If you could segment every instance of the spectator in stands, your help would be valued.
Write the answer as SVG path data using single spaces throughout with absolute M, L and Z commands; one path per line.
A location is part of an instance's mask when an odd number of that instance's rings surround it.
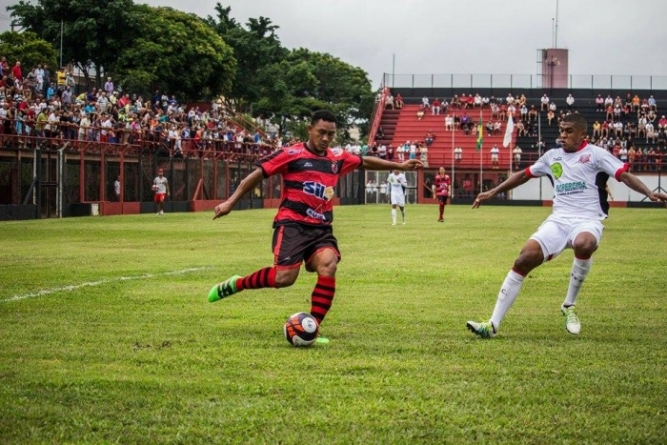
M 422 108 L 430 108 L 429 98 L 427 97 L 423 97 L 422 100 Z
M 601 124 L 597 120 L 593 123 L 593 127 L 592 125 L 593 130 L 592 137 L 595 138 L 600 138 L 601 136 Z
M 499 121 L 494 121 L 493 126 L 493 130 L 494 134 L 499 134 L 501 131 L 502 127 L 502 123 Z
M 459 129 L 461 128 L 460 123 L 460 117 L 455 113 L 453 117 L 454 123 L 454 127 L 455 129 Z
M 404 101 L 401 94 L 399 92 L 396 96 L 395 101 L 396 106 L 399 110 L 400 109 L 403 107 Z
M 520 120 L 516 122 L 515 126 L 517 130 L 517 133 L 518 137 L 528 136 L 528 132 L 523 122 L 523 121 Z
M 425 143 L 427 147 L 431 147 L 430 146 L 433 142 L 435 137 L 434 133 L 431 131 L 430 131 L 425 134 Z
M 465 93 L 462 93 L 460 97 L 460 107 L 464 109 L 468 108 L 469 102 L 468 104 L 468 99 Z
M 404 162 L 405 158 L 406 148 L 409 150 L 410 141 L 406 141 L 406 143 L 404 144 L 399 144 L 399 145 L 396 150 L 399 161 L 400 162 Z
M 627 147 L 623 146 L 621 146 L 619 151 L 618 154 L 619 159 L 623 162 L 626 163 L 628 162 L 628 151 Z
M 421 144 L 419 148 L 419 158 L 425 168 L 428 168 L 428 149 L 427 144 Z
M 491 102 L 490 106 L 491 110 L 491 118 L 494 119 L 498 119 L 499 117 L 499 112 L 500 108 L 499 107 L 495 102 Z
M 21 66 L 21 62 L 17 60 L 14 66 L 11 71 L 14 78 L 15 79 L 19 82 L 23 81 L 23 76 Z
M 507 106 L 507 116 L 511 116 L 516 122 L 516 106 L 513 104 L 511 104 Z
M 408 156 L 410 160 L 416 160 L 419 152 L 419 147 L 418 149 L 417 141 L 413 141 L 412 144 L 410 144 Z M 418 143 L 421 144 L 421 142 Z
M 571 93 L 570 93 L 566 99 L 566 103 L 568 108 L 568 111 L 572 111 L 575 101 Z
M 662 115 L 660 120 L 658 122 L 658 129 L 663 131 L 667 130 L 667 118 L 664 116 L 666 115 Z
M 520 108 L 520 119 L 525 121 L 528 120 L 528 109 L 525 103 Z
M 656 131 L 654 126 L 653 123 L 649 122 L 645 125 L 646 133 L 647 143 L 655 144 L 658 136 L 658 132 Z
M 604 100 L 600 94 L 598 94 L 595 100 L 596 106 L 596 111 L 600 112 L 604 111 Z
M 614 132 L 616 137 L 621 137 L 623 133 L 623 124 L 621 121 L 617 121 L 613 123 Z
M 459 95 L 454 95 L 451 101 L 451 107 L 454 108 L 460 109 L 461 107 L 461 102 L 459 97 L 457 96 Z
M 628 150 L 628 159 L 629 167 L 630 171 L 635 171 L 635 165 L 636 151 L 634 145 L 630 145 L 630 147 Z
M 441 112 L 441 113 L 445 114 L 448 110 L 449 104 L 446 99 L 446 98 L 443 97 L 443 99 L 440 104 Z
M 432 115 L 439 115 L 441 110 L 440 107 L 440 101 L 436 98 L 435 98 L 432 103 L 431 109 Z
M 500 120 L 502 121 L 506 121 L 507 119 L 507 109 L 505 104 L 501 104 L 500 107 L 498 114 Z
M 646 117 L 642 115 L 638 120 L 637 131 L 637 137 L 641 137 L 642 133 L 646 138 L 646 125 L 648 121 L 647 121 Z
M 521 164 L 522 150 L 518 144 L 513 150 L 514 165 L 514 169 L 517 170 L 521 168 Z
M 476 108 L 481 108 L 483 104 L 482 103 L 482 99 L 481 95 L 477 93 L 478 94 L 475 94 L 473 101 L 473 107 Z
M 614 120 L 619 120 L 621 119 L 622 109 L 620 105 L 615 105 L 614 108 L 613 112 Z
M 605 111 L 605 120 L 610 121 L 614 120 L 613 119 L 614 114 L 613 113 L 613 105 L 607 105 Z
M 533 105 L 531 105 L 529 110 L 528 113 L 528 119 L 532 121 L 537 121 L 538 116 L 538 112 L 535 106 Z
M 445 117 L 445 130 L 448 131 L 453 131 L 454 129 L 454 119 L 451 115 L 447 114 Z
M 385 106 L 385 110 L 387 108 L 395 109 L 394 104 L 394 97 L 393 97 L 390 92 L 389 94 L 386 98 Z
M 525 95 L 523 94 L 522 93 L 518 100 L 518 108 L 520 108 L 527 104 L 527 99 Z
M 385 138 L 385 134 L 382 126 L 379 126 L 376 132 L 376 140 L 382 140 Z
M 494 128 L 494 124 L 492 120 L 488 120 L 490 121 L 487 121 L 486 126 L 487 132 L 489 137 L 492 136 Z
M 656 100 L 653 95 L 650 95 L 648 99 L 648 102 L 649 110 L 654 111 L 654 112 L 657 111 L 657 104 Z
M 549 98 L 545 92 L 540 100 L 541 102 L 541 111 L 547 111 L 550 102 Z
M 460 164 L 463 158 L 463 149 L 459 146 L 460 147 L 455 147 L 454 152 L 454 157 L 456 164 Z
M 632 99 L 632 103 L 633 111 L 637 113 L 639 113 L 641 102 L 641 100 L 637 94 L 636 93 Z
M 460 119 L 460 124 L 461 128 L 464 132 L 465 136 L 470 134 L 470 127 L 472 123 L 472 122 L 468 115 L 464 112 Z
M 647 98 L 643 98 L 641 103 L 640 110 L 641 113 L 645 114 L 649 111 L 649 107 L 648 100 Z
M 491 161 L 494 169 L 498 169 L 499 161 L 499 153 L 500 151 L 496 144 L 494 144 L 491 149 L 490 151 L 491 157 Z
M 482 99 L 482 107 L 488 107 L 490 104 L 490 100 L 488 96 L 483 96 Z
M 425 108 L 423 104 L 422 104 L 417 112 L 417 118 L 418 120 L 422 120 L 424 116 L 424 110 Z
M 509 107 L 509 105 L 513 105 L 515 101 L 515 99 L 510 92 L 509 94 L 508 92 L 508 96 L 506 98 L 506 103 Z

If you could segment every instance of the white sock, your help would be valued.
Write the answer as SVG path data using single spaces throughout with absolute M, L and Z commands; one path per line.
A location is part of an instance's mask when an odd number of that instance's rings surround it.
M 396 223 L 396 219 L 397 215 L 396 209 L 392 209 L 391 211 L 393 224 L 394 223 Z
M 505 279 L 498 294 L 497 301 L 491 318 L 491 322 L 497 331 L 505 315 L 516 299 L 521 289 L 524 278 L 523 276 L 513 270 L 510 270 Z
M 567 307 L 575 305 L 583 283 L 591 268 L 592 264 L 592 258 L 586 259 L 579 259 L 575 257 L 573 261 L 570 280 L 567 295 L 563 304 L 563 306 Z

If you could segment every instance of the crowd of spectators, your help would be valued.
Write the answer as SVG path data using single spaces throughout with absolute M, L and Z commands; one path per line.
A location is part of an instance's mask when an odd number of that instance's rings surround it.
M 138 145 L 156 150 L 164 149 L 174 156 L 204 156 L 210 153 L 221 153 L 241 158 L 265 155 L 283 145 L 278 137 L 269 138 L 258 130 L 253 132 L 244 129 L 231 119 L 227 108 L 221 100 L 214 101 L 207 110 L 181 103 L 172 95 L 156 90 L 150 98 L 139 94 L 121 93 L 109 76 L 101 89 L 81 87 L 70 72 L 62 68 L 52 75 L 47 65 L 40 65 L 25 71 L 18 60 L 11 67 L 5 57 L 0 57 L 0 134 L 16 136 L 22 146 L 52 142 L 88 143 Z

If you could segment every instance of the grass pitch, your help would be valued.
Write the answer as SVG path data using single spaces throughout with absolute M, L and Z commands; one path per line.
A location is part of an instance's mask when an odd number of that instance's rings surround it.
M 389 206 L 337 207 L 335 227 L 343 258 L 338 270 L 336 300 L 322 328 L 331 344 L 303 349 L 292 348 L 282 337 L 282 324 L 290 313 L 309 310 L 309 296 L 316 278 L 304 271 L 292 288 L 248 291 L 211 305 L 205 298 L 211 286 L 235 272 L 244 275 L 271 264 L 272 210 L 239 211 L 213 222 L 212 213 L 124 216 L 0 223 L 0 443 L 249 444 L 319 444 L 602 443 L 662 444 L 667 442 L 667 230 L 667 212 L 660 210 L 614 209 L 578 303 L 583 332 L 578 336 L 567 335 L 559 308 L 566 292 L 572 258 L 571 250 L 531 273 L 496 339 L 478 340 L 464 328 L 466 320 L 489 318 L 501 283 L 524 242 L 551 211 L 545 208 L 447 207 L 445 224 L 437 224 L 437 206 L 408 206 L 408 224 L 392 227 Z

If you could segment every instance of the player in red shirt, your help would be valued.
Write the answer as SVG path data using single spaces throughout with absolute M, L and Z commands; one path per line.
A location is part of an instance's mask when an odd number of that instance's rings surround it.
M 439 171 L 434 180 L 434 184 L 436 191 L 436 195 L 439 202 L 439 217 L 438 222 L 444 222 L 444 218 L 443 218 L 445 206 L 447 204 L 447 200 L 449 196 L 449 192 L 451 184 L 451 178 L 447 175 L 444 167 L 440 167 Z
M 311 315 L 321 324 L 332 304 L 336 286 L 335 274 L 341 257 L 332 229 L 333 213 L 332 201 L 339 178 L 362 166 L 367 169 L 378 170 L 411 170 L 423 166 L 419 161 L 413 160 L 397 163 L 373 157 L 360 157 L 339 148 L 329 148 L 336 135 L 336 118 L 330 111 L 321 110 L 314 113 L 308 128 L 309 141 L 283 148 L 259 160 L 254 171 L 244 178 L 228 200 L 216 206 L 214 219 L 228 215 L 240 198 L 255 188 L 267 177 L 278 174 L 282 175 L 283 183 L 281 204 L 273 222 L 274 232 L 272 245 L 274 264 L 244 277 L 235 275 L 216 285 L 209 291 L 208 299 L 212 303 L 246 289 L 290 287 L 297 280 L 301 264 L 305 262 L 306 270 L 317 274 L 317 282 L 311 296 Z M 320 337 L 317 343 L 328 343 L 327 339 Z

